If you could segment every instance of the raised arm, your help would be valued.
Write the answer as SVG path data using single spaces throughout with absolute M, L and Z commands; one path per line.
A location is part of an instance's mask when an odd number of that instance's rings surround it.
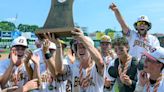
M 33 54 L 32 51 L 28 50 L 26 50 L 24 54 L 24 56 L 22 60 L 23 60 L 26 70 L 29 80 L 32 80 L 33 78 L 33 72 L 34 72 L 29 61 L 30 61 L 32 54 Z
M 127 34 L 130 30 L 128 26 L 124 20 L 119 10 L 115 4 L 113 2 L 109 7 L 114 13 L 119 23 L 120 24 L 124 34 Z
M 90 53 L 92 58 L 95 62 L 98 68 L 99 71 L 100 69 L 100 73 L 103 74 L 104 66 L 103 60 L 100 53 L 99 52 L 93 45 L 94 44 L 90 44 L 92 43 L 88 40 L 90 39 L 87 39 L 87 37 L 83 35 L 83 33 L 80 29 L 76 29 L 72 31 L 72 34 L 75 35 L 75 39 L 77 39 L 81 41 L 82 41 L 82 42 L 84 45 L 87 50 L 88 48 L 89 53 Z
M 14 47 L 11 49 L 10 56 L 10 61 L 11 59 L 10 64 L 8 68 L 5 72 L 1 77 L 1 78 L 0 82 L 2 87 L 3 89 L 5 85 L 9 79 L 11 75 L 15 65 L 18 59 L 16 49 Z
M 49 52 L 50 41 L 47 39 L 45 39 L 43 45 L 43 49 L 42 47 L 43 52 L 44 60 L 48 68 L 51 73 L 52 77 L 55 78 L 56 77 L 55 74 L 56 76 L 55 67 L 55 56 L 56 52 L 52 53 Z
M 48 33 L 46 37 L 48 39 L 54 43 L 56 44 L 56 54 L 53 54 L 53 58 L 56 60 L 49 59 L 53 66 L 52 66 L 55 70 L 55 74 L 64 74 L 65 73 L 64 70 L 63 58 L 62 49 L 62 45 L 57 37 L 56 39 L 54 34 L 52 34 Z

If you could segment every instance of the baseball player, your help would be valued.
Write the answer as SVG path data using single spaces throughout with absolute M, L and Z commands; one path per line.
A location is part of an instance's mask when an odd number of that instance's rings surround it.
M 145 70 L 141 71 L 140 75 L 139 80 L 137 83 L 136 87 L 135 92 L 163 92 L 164 90 L 164 74 L 163 76 L 164 72 L 164 48 L 160 47 L 156 47 L 152 49 L 151 52 L 147 53 L 149 52 L 144 52 L 142 57 L 144 60 L 144 69 Z
M 2 88 L 11 87 L 15 86 L 22 87 L 24 86 L 25 87 L 25 85 L 24 85 L 28 80 L 29 79 L 27 74 L 26 71 L 24 63 L 23 58 L 25 54 L 25 51 L 27 47 L 27 41 L 25 37 L 21 36 L 17 38 L 12 41 L 12 46 L 11 51 L 9 55 L 9 58 L 4 61 L 1 61 L 0 66 L 1 66 L 0 73 L 2 78 L 1 83 Z M 32 86 L 31 83 L 32 81 L 26 85 L 27 86 Z M 35 82 L 33 81 L 33 83 L 37 83 Z M 31 87 L 32 89 L 34 88 L 32 87 Z M 29 89 L 27 88 L 26 88 L 27 90 Z
M 117 57 L 116 53 L 112 50 L 112 44 L 111 39 L 108 35 L 104 35 L 101 37 L 100 44 L 101 50 L 101 54 L 103 58 L 103 60 L 106 66 L 106 70 L 108 70 L 110 68 L 108 66 L 110 63 L 111 62 Z M 110 81 L 108 72 L 106 71 L 105 75 L 105 82 L 104 86 L 105 84 L 104 88 L 104 92 L 109 92 L 109 89 L 112 89 L 110 88 L 108 88 L 108 84 L 110 84 Z
M 126 38 L 122 37 L 123 38 L 118 38 L 114 40 L 113 45 L 113 46 L 118 58 L 117 58 L 113 61 L 110 63 L 109 68 L 108 70 L 107 70 L 110 76 L 110 79 L 108 79 L 112 82 L 111 83 L 108 87 L 112 86 L 110 87 L 112 88 L 113 83 L 116 83 L 114 89 L 118 89 L 121 92 L 132 92 L 134 91 L 137 80 L 137 66 L 138 62 L 135 57 L 133 57 L 128 53 L 129 47 L 128 42 Z
M 141 57 L 143 51 L 145 51 L 149 52 L 152 48 L 153 47 L 160 46 L 159 40 L 154 36 L 150 34 L 148 34 L 148 32 L 151 28 L 152 27 L 151 23 L 148 18 L 148 17 L 143 15 L 139 17 L 135 23 L 134 24 L 134 29 L 135 27 L 136 31 L 131 30 L 126 23 L 120 13 L 118 8 L 117 7 L 113 2 L 110 6 L 110 9 L 114 12 L 117 19 L 122 28 L 123 32 L 123 33 L 127 38 L 128 39 L 130 48 L 129 53 L 133 56 L 137 58 L 139 61 Z M 135 50 L 135 54 L 134 52 Z
M 38 65 L 40 69 L 40 74 L 37 75 L 41 75 L 37 77 L 40 79 L 41 79 L 40 86 L 41 86 L 40 89 L 36 90 L 32 90 L 35 92 L 66 92 L 66 80 L 62 79 L 65 77 L 63 76 L 57 75 L 55 71 L 56 71 L 54 67 L 53 66 L 55 61 L 54 57 L 55 59 L 56 55 L 55 57 L 56 53 L 56 45 L 52 42 L 47 39 L 45 39 L 43 43 L 43 44 L 42 48 L 40 48 L 34 51 L 33 53 L 39 55 L 41 58 Z M 46 36 L 45 34 L 45 38 L 48 38 L 47 34 Z M 32 64 L 31 66 L 33 66 Z M 34 64 L 35 66 L 35 63 Z
M 70 82 L 70 85 L 66 88 L 70 88 L 71 85 L 71 89 L 67 89 L 67 92 L 103 92 L 104 82 L 104 74 L 105 70 L 103 60 L 100 53 L 97 50 L 94 46 L 94 43 L 90 38 L 83 35 L 82 31 L 78 30 L 80 29 L 76 29 L 72 31 L 72 33 L 77 41 L 73 44 L 76 44 L 77 46 L 75 53 L 77 54 L 76 60 L 74 64 L 70 65 L 67 65 L 63 64 L 63 59 L 61 45 L 58 38 L 55 39 L 54 35 L 52 35 L 52 39 L 54 43 L 55 42 L 57 48 L 56 51 L 56 57 L 59 57 L 55 59 L 56 72 L 59 74 L 65 75 L 69 73 L 71 73 L 72 74 L 67 77 L 68 78 L 68 82 Z

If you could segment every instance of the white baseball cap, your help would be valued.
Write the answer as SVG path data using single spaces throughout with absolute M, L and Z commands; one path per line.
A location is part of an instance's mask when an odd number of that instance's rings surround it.
M 24 36 L 20 36 L 18 37 L 12 41 L 11 45 L 12 47 L 18 45 L 24 46 L 27 47 L 28 45 L 27 44 L 27 40 Z
M 137 22 L 142 21 L 144 21 L 150 23 L 150 22 L 147 16 L 143 15 L 142 15 L 138 17 Z
M 136 24 L 137 26 L 137 22 L 144 21 L 148 23 L 148 30 L 151 29 L 151 25 L 152 26 L 150 21 L 147 16 L 143 15 L 142 15 L 138 17 L 136 22 L 134 24 L 135 29 L 137 29 Z
M 54 43 L 50 41 L 50 44 L 49 49 L 56 49 L 56 47 L 55 43 Z
M 160 47 L 155 47 L 157 48 L 153 48 L 150 53 L 146 52 L 142 53 L 145 55 L 149 58 L 155 61 L 158 61 L 164 64 L 164 48 Z

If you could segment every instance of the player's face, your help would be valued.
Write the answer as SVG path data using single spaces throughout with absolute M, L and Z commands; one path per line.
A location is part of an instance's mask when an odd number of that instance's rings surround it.
M 77 46 L 77 56 L 78 54 L 79 58 L 84 58 L 82 59 L 87 58 L 88 58 L 89 54 L 89 53 L 82 43 L 78 43 Z
M 100 45 L 102 50 L 106 50 L 111 49 L 112 46 L 111 45 L 109 42 L 101 42 Z
M 148 57 L 145 56 L 145 58 L 144 62 L 145 60 L 144 65 L 144 71 L 150 73 L 155 72 L 157 68 L 158 66 L 159 68 L 159 63 L 158 62 L 153 60 Z
M 114 48 L 115 51 L 118 57 L 118 58 L 122 58 L 126 55 L 128 54 L 128 48 L 125 46 L 119 46 L 115 45 Z
M 19 46 L 15 46 L 17 52 L 18 58 L 19 59 L 21 59 L 23 57 L 26 47 L 18 45 Z
M 141 21 L 139 22 L 137 22 L 137 29 L 140 35 L 146 35 L 147 34 L 148 24 L 147 22 Z

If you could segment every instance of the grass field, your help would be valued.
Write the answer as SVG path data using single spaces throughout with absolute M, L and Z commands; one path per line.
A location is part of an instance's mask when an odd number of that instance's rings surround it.
M 0 61 L 6 59 L 7 58 L 10 51 L 9 49 L 5 49 L 5 52 L 0 53 Z
M 0 61 L 5 59 L 9 56 L 8 55 L 7 53 L 4 54 L 0 54 L 1 55 L 0 60 Z

